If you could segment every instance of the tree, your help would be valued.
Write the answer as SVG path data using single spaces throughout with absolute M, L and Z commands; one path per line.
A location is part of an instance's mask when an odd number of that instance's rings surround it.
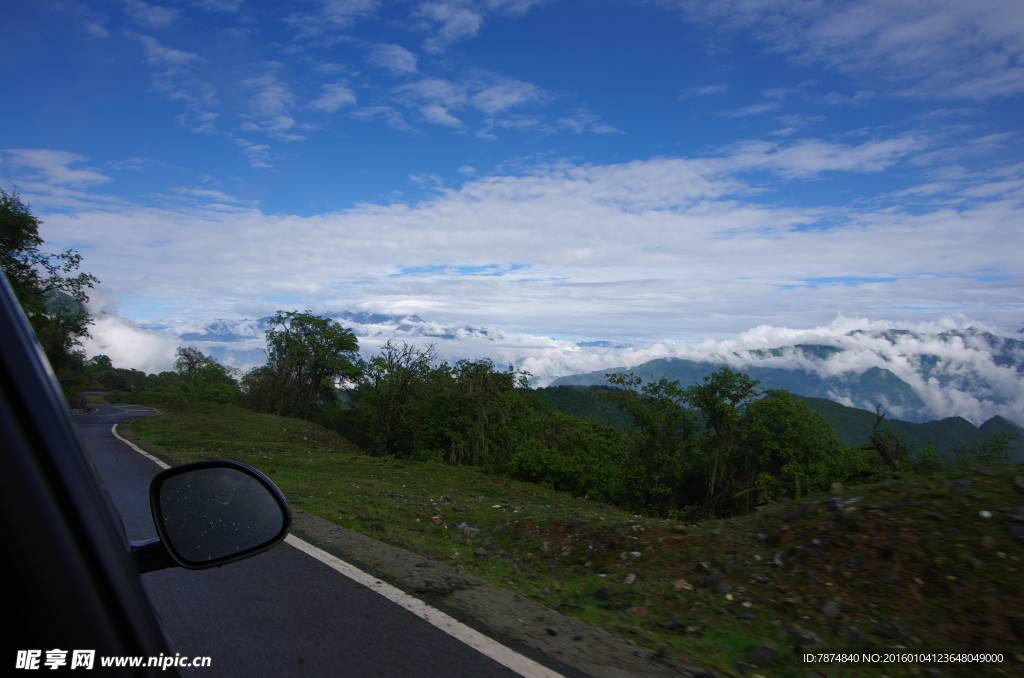
M 695 477 L 698 440 L 697 436 L 698 422 L 693 412 L 680 405 L 684 392 L 677 381 L 662 380 L 641 386 L 642 378 L 628 374 L 608 374 L 608 382 L 619 387 L 597 396 L 614 401 L 632 417 L 632 435 L 623 448 L 623 457 L 620 461 L 620 489 L 622 500 L 635 509 L 666 515 L 688 501 L 689 489 L 700 484 L 700 479 Z
M 424 384 L 436 358 L 436 350 L 433 343 L 422 349 L 403 341 L 388 340 L 381 348 L 379 354 L 368 361 L 360 363 L 360 377 L 355 396 L 359 406 L 367 415 L 373 453 L 390 456 L 410 444 L 409 438 L 414 433 L 409 425 L 410 413 L 409 408 Z
M 747 477 L 737 478 L 739 467 L 748 465 L 730 458 L 735 451 L 738 435 L 737 429 L 741 426 L 747 407 L 764 393 L 756 389 L 760 382 L 753 380 L 747 375 L 723 367 L 718 371 L 704 378 L 702 384 L 691 386 L 681 393 L 681 399 L 704 416 L 706 426 L 715 434 L 707 446 L 708 472 L 707 501 L 711 501 L 724 494 L 734 493 L 738 486 L 743 484 Z
M 636 390 L 643 380 L 634 375 L 608 375 L 610 384 L 622 387 L 602 397 L 614 399 L 632 416 L 633 427 L 620 468 L 623 501 L 632 508 L 665 515 L 684 511 L 689 516 L 734 514 L 748 512 L 759 502 L 787 494 L 797 495 L 827 486 L 841 470 L 843 450 L 830 423 L 780 390 L 760 391 L 758 381 L 724 367 L 697 384 L 684 389 L 676 382 L 663 379 Z
M 44 242 L 38 232 L 41 222 L 33 216 L 16 192 L 8 193 L 0 188 L 0 264 L 41 343 L 51 364 L 57 372 L 81 371 L 85 356 L 77 348 L 88 333 L 89 316 L 84 306 L 88 300 L 87 291 L 100 281 L 88 273 L 71 274 L 79 268 L 82 256 L 72 248 L 57 254 L 48 254 L 40 250 Z
M 215 359 L 202 353 L 200 350 L 194 347 L 179 347 L 176 351 L 176 359 L 174 365 L 175 370 L 180 374 L 189 374 L 199 372 L 201 369 L 218 364 Z
M 250 405 L 262 411 L 307 419 L 312 406 L 319 401 L 329 401 L 335 398 L 335 389 L 339 380 L 354 380 L 358 373 L 355 363 L 358 349 L 357 339 L 351 330 L 344 328 L 335 321 L 306 312 L 292 312 L 278 311 L 270 320 L 270 328 L 266 334 L 268 361 L 267 365 L 249 372 L 243 380 L 243 388 L 249 397 Z
M 876 420 L 874 424 L 869 444 L 862 446 L 863 450 L 877 452 L 881 459 L 893 473 L 899 473 L 902 451 L 902 442 L 900 438 L 887 428 L 880 428 L 886 414 L 881 413 L 881 405 L 876 405 Z

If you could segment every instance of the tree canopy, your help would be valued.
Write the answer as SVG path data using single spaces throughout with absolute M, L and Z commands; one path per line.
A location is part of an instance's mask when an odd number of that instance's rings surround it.
M 339 381 L 354 379 L 358 371 L 355 365 L 357 358 L 358 342 L 353 332 L 331 319 L 317 316 L 309 312 L 291 312 L 279 311 L 269 320 L 270 328 L 266 333 L 268 363 L 251 371 L 243 378 L 242 386 L 250 406 L 262 411 L 307 419 L 313 406 L 321 402 L 332 401 L 336 398 L 335 388 Z
M 85 307 L 89 290 L 99 281 L 88 273 L 75 273 L 81 264 L 82 256 L 72 248 L 53 255 L 42 250 L 44 242 L 39 233 L 40 220 L 33 216 L 18 194 L 0 189 L 0 264 L 12 287 L 16 296 L 38 337 L 50 362 L 60 377 L 62 372 L 82 371 L 85 356 L 78 348 L 83 338 L 88 336 L 89 316 Z

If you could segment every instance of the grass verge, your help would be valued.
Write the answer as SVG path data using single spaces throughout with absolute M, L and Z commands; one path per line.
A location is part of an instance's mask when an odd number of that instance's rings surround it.
M 236 459 L 260 469 L 277 483 L 293 505 L 352 530 L 448 564 L 657 651 L 729 672 L 765 676 L 995 676 L 1024 674 L 1024 481 L 1014 485 L 1022 467 L 997 468 L 959 477 L 914 478 L 844 489 L 835 495 L 814 496 L 732 520 L 679 525 L 623 513 L 616 508 L 464 468 L 367 456 L 339 435 L 308 422 L 203 403 L 183 412 L 136 421 L 133 431 L 181 462 L 218 458 Z M 809 664 L 802 660 L 805 653 L 917 655 L 914 661 Z M 1002 662 L 917 661 L 922 653 L 1002 654 Z

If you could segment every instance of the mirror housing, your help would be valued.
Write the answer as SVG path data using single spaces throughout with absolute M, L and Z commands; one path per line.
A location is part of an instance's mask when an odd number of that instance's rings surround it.
M 130 545 L 141 573 L 171 567 L 202 569 L 224 565 L 267 551 L 285 538 L 291 525 L 291 511 L 284 496 L 272 481 L 259 471 L 243 463 L 227 460 L 212 460 L 181 465 L 164 470 L 153 478 L 150 488 L 150 504 L 159 539 Z

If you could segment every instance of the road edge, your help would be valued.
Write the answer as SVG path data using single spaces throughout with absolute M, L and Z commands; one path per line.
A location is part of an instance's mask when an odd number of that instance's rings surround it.
M 511 591 L 493 585 L 449 566 L 343 527 L 321 517 L 293 507 L 293 533 L 326 552 L 370 567 L 396 587 L 412 596 L 475 621 L 480 627 L 595 678 L 714 678 L 716 674 L 665 656 L 578 619 L 567 616 Z M 135 418 L 113 425 L 112 431 L 117 438 L 160 465 L 181 463 L 161 448 L 138 436 L 132 429 Z

